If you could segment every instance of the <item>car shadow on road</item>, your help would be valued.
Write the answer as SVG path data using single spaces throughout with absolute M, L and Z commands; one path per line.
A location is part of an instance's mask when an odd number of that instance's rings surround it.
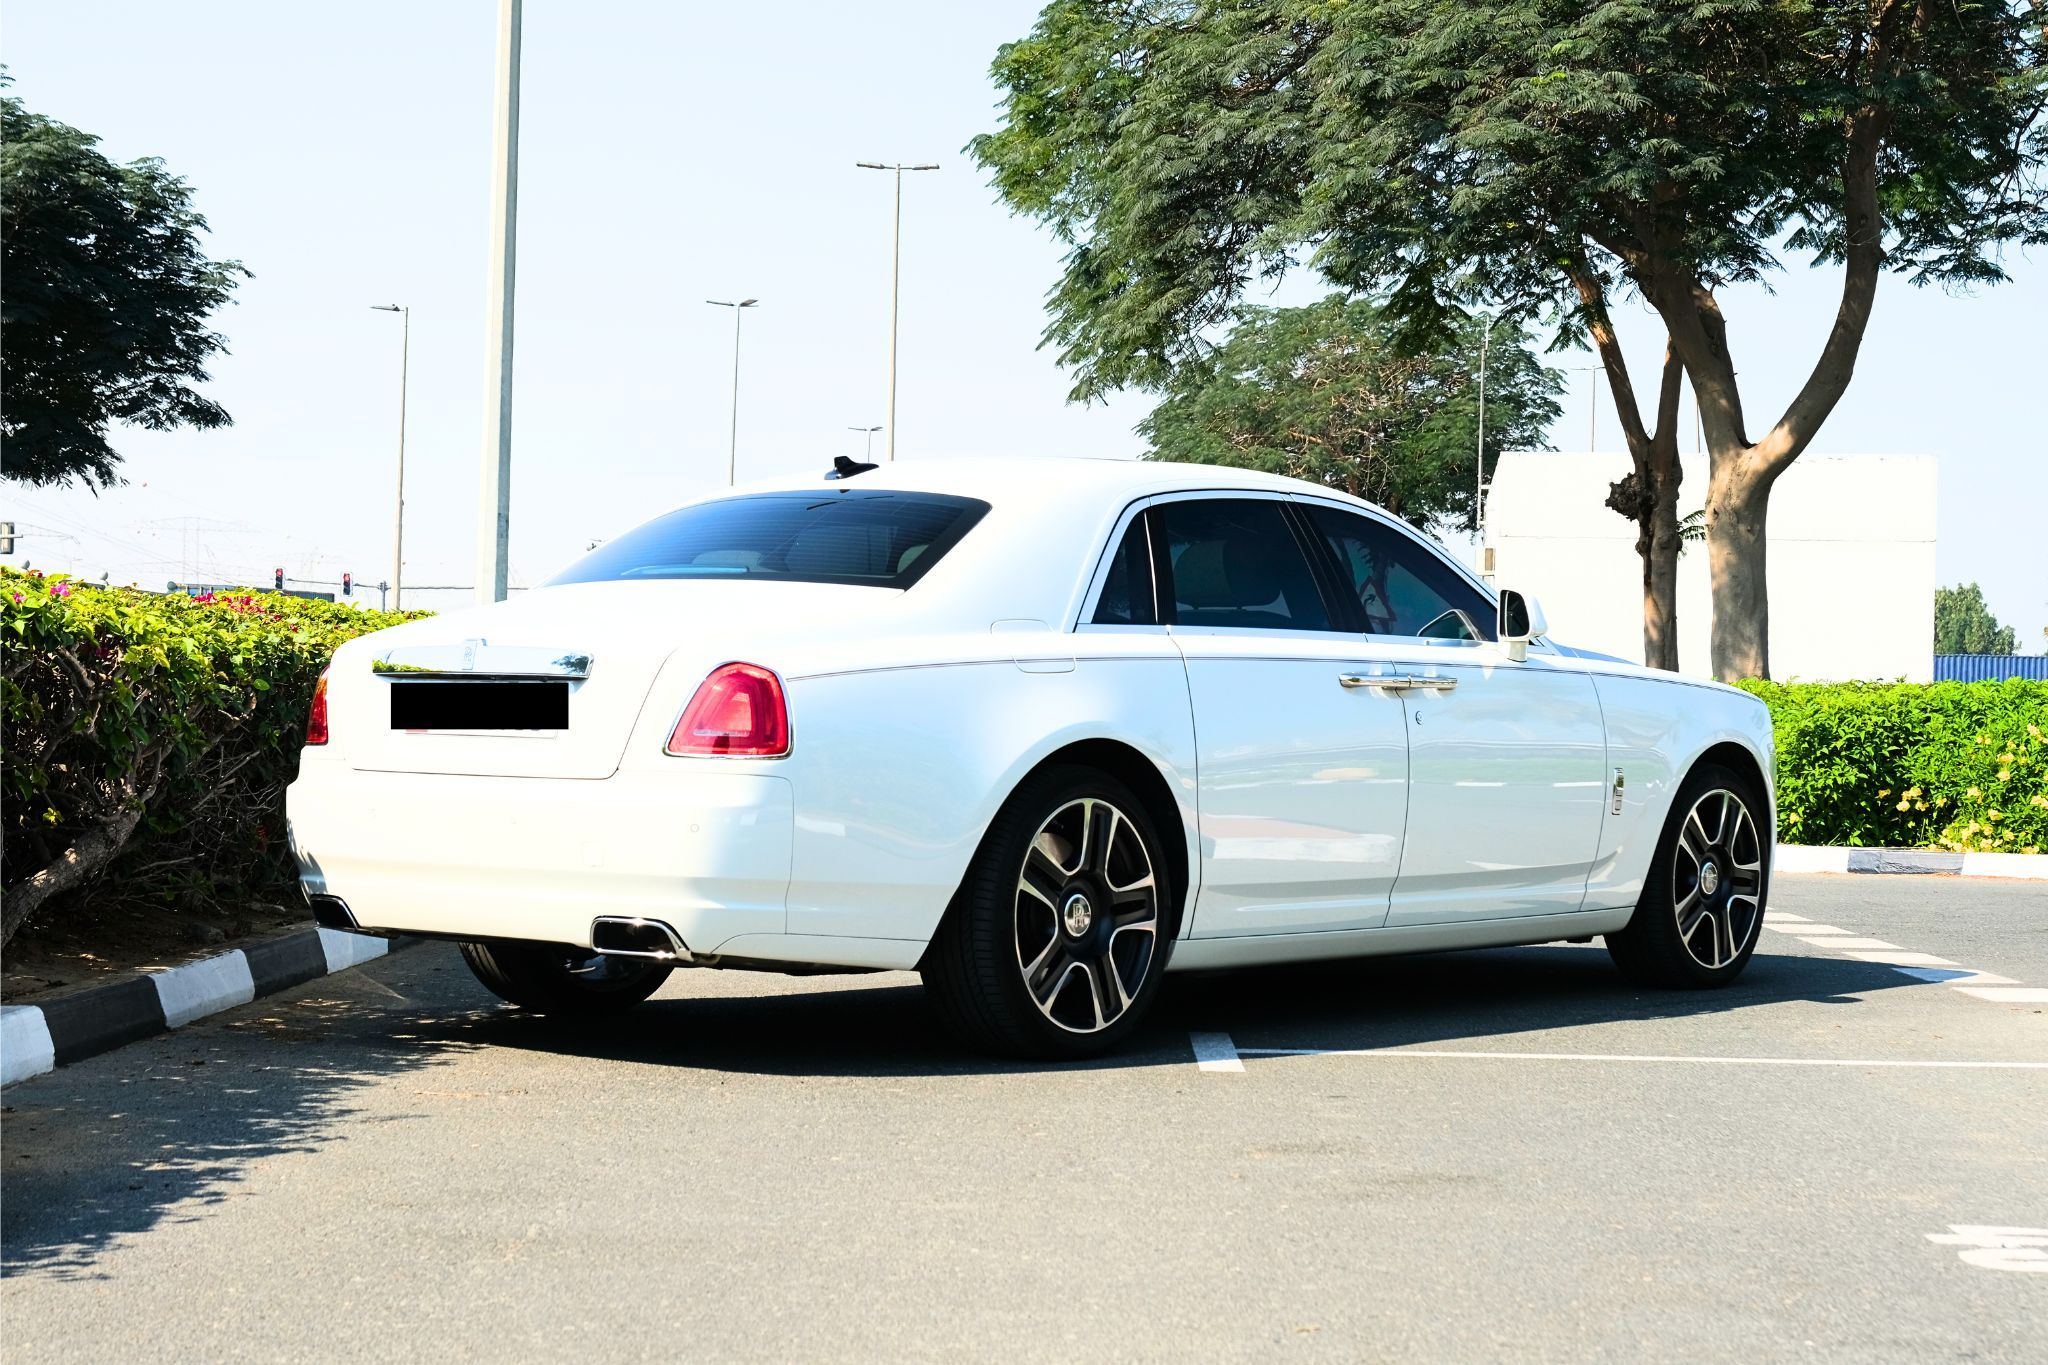
M 683 990 L 643 1005 L 623 1021 L 574 1029 L 507 1009 L 421 1023 L 423 1038 L 742 1074 L 847 1077 L 963 1076 L 1058 1070 L 1124 1070 L 1190 1062 L 1188 1032 L 1254 1029 L 1262 1044 L 1357 1047 L 1475 1040 L 1596 1023 L 1715 1015 L 1794 1000 L 1848 1006 L 1873 993 L 1916 983 L 1885 966 L 1832 958 L 1759 954 L 1734 986 L 1713 991 L 1651 991 L 1627 983 L 1599 948 L 1554 945 L 1169 975 L 1154 1014 L 1127 1045 L 1109 1057 L 1074 1063 L 1003 1061 L 967 1051 L 943 1032 L 918 986 L 899 973 L 820 984 L 774 978 L 757 993 L 691 996 L 691 973 L 677 974 Z
M 1713 990 L 1660 990 L 1637 987 L 1622 977 L 1601 947 L 1552 944 L 1189 974 L 1168 979 L 1174 989 L 1161 999 L 1160 1015 L 1187 1031 L 1255 1032 L 1259 1045 L 1357 1048 L 1464 1042 L 1585 1025 L 1712 1016 L 1796 1001 L 1839 1006 L 1860 1005 L 1869 994 L 1920 984 L 1886 965 L 1838 958 L 1758 952 L 1733 985 Z

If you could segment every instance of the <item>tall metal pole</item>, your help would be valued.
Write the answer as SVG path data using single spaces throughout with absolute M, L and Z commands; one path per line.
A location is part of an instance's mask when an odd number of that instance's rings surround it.
M 728 487 L 736 485 L 736 456 L 737 406 L 739 393 L 741 325 L 744 308 L 736 306 L 733 310 L 734 329 L 732 380 L 730 406 L 728 466 Z
M 736 484 L 736 443 L 740 364 L 740 320 L 743 310 L 759 305 L 759 299 L 749 298 L 739 301 L 705 300 L 711 305 L 733 308 L 734 318 L 733 368 L 728 468 L 728 486 Z
M 402 328 L 400 418 L 396 478 L 394 494 L 394 533 L 391 580 L 393 601 L 402 611 L 402 585 L 405 456 L 409 377 L 409 304 L 401 312 Z
M 496 121 L 493 173 L 493 195 L 485 413 L 475 587 L 478 602 L 504 601 L 508 588 L 509 502 L 513 363 L 520 42 L 522 0 L 500 0 L 497 51 Z
M 391 305 L 371 305 L 373 310 L 400 313 L 402 321 L 401 383 L 397 470 L 394 507 L 394 536 L 390 588 L 395 602 L 402 602 L 402 542 L 403 534 L 405 451 L 407 416 L 407 392 L 409 376 L 409 306 Z
M 900 283 L 900 241 L 902 174 L 905 170 L 924 171 L 939 169 L 938 164 L 856 163 L 858 168 L 893 171 L 895 180 L 892 234 L 891 316 L 889 351 L 889 379 L 888 383 L 886 460 L 893 462 L 896 448 L 896 408 Z

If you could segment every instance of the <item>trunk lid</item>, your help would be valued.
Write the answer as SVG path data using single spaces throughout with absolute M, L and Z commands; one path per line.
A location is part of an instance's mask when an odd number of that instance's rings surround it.
M 835 631 L 894 606 L 902 594 L 884 589 L 819 584 L 674 581 L 577 584 L 539 590 L 499 604 L 441 615 L 364 637 L 337 654 L 329 689 L 330 725 L 349 764 L 361 770 L 602 780 L 616 771 L 657 682 L 672 659 L 684 674 L 683 699 L 714 666 L 754 651 L 773 636 Z M 476 728 L 404 729 L 392 727 L 392 688 L 435 686 L 445 682 L 567 687 L 567 728 L 510 730 Z M 662 706 L 667 707 L 677 683 L 663 682 Z

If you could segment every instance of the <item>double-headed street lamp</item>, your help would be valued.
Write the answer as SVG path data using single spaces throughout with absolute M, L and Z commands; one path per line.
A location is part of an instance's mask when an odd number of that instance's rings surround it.
M 393 610 L 402 609 L 402 575 L 403 499 L 407 405 L 407 390 L 409 375 L 409 305 L 370 305 L 373 310 L 398 313 L 402 320 L 401 380 L 394 516 L 394 538 L 392 554 L 391 583 Z
M 710 305 L 733 308 L 734 326 L 732 394 L 731 403 L 731 422 L 729 438 L 729 454 L 728 485 L 736 484 L 736 452 L 737 406 L 739 386 L 740 332 L 741 317 L 744 310 L 759 305 L 759 299 L 749 298 L 737 302 L 716 300 L 706 300 Z
M 895 178 L 894 221 L 892 232 L 891 323 L 890 336 L 886 458 L 893 462 L 896 443 L 896 406 L 900 260 L 900 240 L 902 173 L 906 171 L 933 171 L 940 168 L 936 163 L 909 165 L 897 163 L 856 163 L 857 168 L 893 171 Z
M 849 425 L 847 429 L 864 434 L 865 438 L 865 447 L 864 460 L 872 464 L 872 438 L 874 433 L 882 429 L 881 425 L 869 426 Z

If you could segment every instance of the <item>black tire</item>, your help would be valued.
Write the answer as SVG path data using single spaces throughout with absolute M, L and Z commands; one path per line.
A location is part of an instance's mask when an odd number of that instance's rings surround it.
M 1760 934 L 1768 891 L 1772 843 L 1768 802 L 1753 780 L 1725 766 L 1710 763 L 1697 766 L 1681 785 L 1654 854 L 1641 899 L 1626 929 L 1605 936 L 1609 953 L 1623 974 L 1638 985 L 1674 989 L 1718 988 L 1732 983 L 1747 965 Z
M 597 955 L 586 949 L 563 944 L 500 940 L 488 942 L 463 942 L 458 945 L 464 961 L 480 982 L 500 998 L 529 1010 L 565 1018 L 601 1016 L 630 1008 L 645 1000 L 665 982 L 673 968 L 667 963 Z
M 997 814 L 920 968 L 928 995 L 942 1019 L 972 1047 L 1003 1055 L 1064 1059 L 1096 1055 L 1116 1047 L 1138 1024 L 1156 996 L 1171 938 L 1177 891 L 1161 839 L 1140 802 L 1122 783 L 1094 769 L 1063 765 L 1039 771 L 1024 782 Z

